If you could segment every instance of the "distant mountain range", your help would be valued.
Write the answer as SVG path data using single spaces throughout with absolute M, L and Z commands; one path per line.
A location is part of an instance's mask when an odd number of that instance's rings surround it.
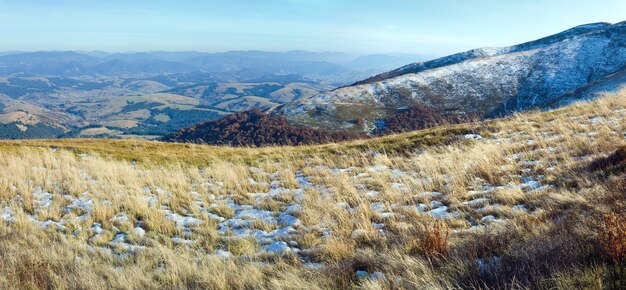
M 472 117 L 493 117 L 533 108 L 548 108 L 566 104 L 573 101 L 591 98 L 598 92 L 615 90 L 625 84 L 626 74 L 626 21 L 617 24 L 601 23 L 582 25 L 548 37 L 514 46 L 501 48 L 481 48 L 425 62 L 413 63 L 385 73 L 374 76 L 347 86 L 306 98 L 298 99 L 279 108 L 274 113 L 284 116 L 294 125 L 331 130 L 344 130 L 354 132 L 366 132 L 385 131 L 387 119 L 407 111 L 417 105 L 441 112 L 453 119 L 460 119 Z
M 236 77 L 238 81 L 248 81 L 263 76 L 296 74 L 317 82 L 326 81 L 335 85 L 376 72 L 384 71 L 411 61 L 427 59 L 429 57 L 416 55 L 386 54 L 359 56 L 341 53 L 327 52 L 322 53 L 302 51 L 278 52 L 248 51 L 236 51 L 220 53 L 178 52 L 107 53 L 103 52 L 44 52 L 35 52 L 0 54 L 0 75 L 6 76 L 14 74 L 63 77 L 75 77 L 100 75 L 122 77 L 132 77 L 149 75 L 199 72 L 228 74 Z
M 0 138 L 118 137 L 156 138 L 193 124 L 222 117 L 230 114 L 255 108 L 269 109 L 302 97 L 308 97 L 330 89 L 356 81 L 360 78 L 385 71 L 397 65 L 424 58 L 416 55 L 389 55 L 355 56 L 341 53 L 296 51 L 286 52 L 237 51 L 220 53 L 176 52 L 118 53 L 94 52 L 52 52 L 0 53 Z

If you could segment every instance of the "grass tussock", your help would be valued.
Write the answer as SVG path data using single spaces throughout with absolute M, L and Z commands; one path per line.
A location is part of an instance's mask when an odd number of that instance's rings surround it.
M 615 289 L 618 289 L 626 286 L 626 215 L 622 214 L 609 214 L 604 217 L 604 223 L 599 233 L 598 239 L 604 257 L 608 262 L 610 266 L 610 273 L 612 282 L 610 286 Z
M 417 235 L 416 239 L 410 246 L 409 253 L 422 255 L 427 258 L 444 258 L 448 254 L 449 246 L 449 235 L 450 235 L 448 227 L 446 223 L 440 221 L 436 221 L 426 229 Z

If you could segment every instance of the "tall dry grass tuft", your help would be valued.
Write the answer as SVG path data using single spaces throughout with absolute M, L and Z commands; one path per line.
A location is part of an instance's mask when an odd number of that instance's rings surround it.
M 614 289 L 623 289 L 626 285 L 626 214 L 609 214 L 604 217 L 604 223 L 599 232 L 598 237 L 603 256 L 607 260 L 611 266 L 610 273 L 612 282 L 610 286 Z
M 437 220 L 434 221 L 418 234 L 413 241 L 409 245 L 409 253 L 415 255 L 421 255 L 427 258 L 444 258 L 447 256 L 449 248 L 449 238 L 450 232 L 448 226 L 444 221 Z

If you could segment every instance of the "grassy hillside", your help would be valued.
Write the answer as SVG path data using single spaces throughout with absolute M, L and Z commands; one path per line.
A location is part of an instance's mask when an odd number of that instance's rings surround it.
M 130 140 L 34 140 L 0 141 L 0 288 L 160 289 L 165 288 L 369 289 L 524 288 L 563 289 L 625 287 L 623 273 L 626 239 L 625 166 L 626 90 L 617 94 L 550 112 L 530 112 L 498 120 L 446 126 L 371 139 L 316 146 L 250 148 L 236 148 Z

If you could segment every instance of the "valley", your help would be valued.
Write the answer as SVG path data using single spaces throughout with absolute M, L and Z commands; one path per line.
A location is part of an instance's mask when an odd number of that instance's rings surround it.
M 248 51 L 216 54 L 196 53 L 167 53 L 163 52 L 114 54 L 99 56 L 73 52 L 40 52 L 0 55 L 0 122 L 5 129 L 0 132 L 0 138 L 8 139 L 69 137 L 156 138 L 200 122 L 220 118 L 230 114 L 255 108 L 268 109 L 305 97 L 309 97 L 337 86 L 420 57 L 383 55 L 357 57 L 345 54 L 300 52 L 273 53 Z

